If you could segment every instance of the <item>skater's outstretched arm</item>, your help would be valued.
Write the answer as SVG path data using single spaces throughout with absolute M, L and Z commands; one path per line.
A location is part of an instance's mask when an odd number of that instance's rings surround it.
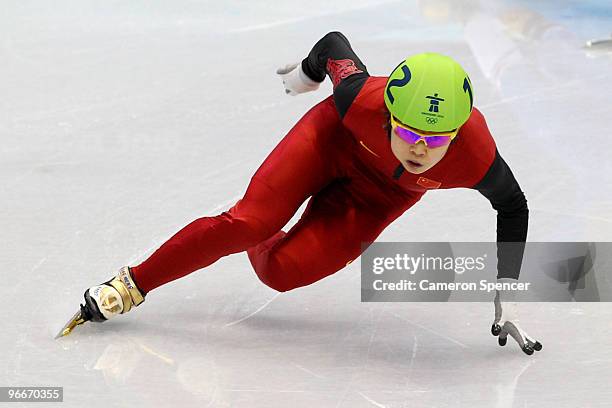
M 307 56 L 301 63 L 291 64 L 279 69 L 277 73 L 282 77 L 287 93 L 293 95 L 318 89 L 319 84 L 325 80 L 326 75 L 329 75 L 334 87 L 334 101 L 341 118 L 344 116 L 353 101 L 365 83 L 369 75 L 365 66 L 353 50 L 347 38 L 341 32 L 330 32 L 318 41 Z
M 492 207 L 497 211 L 497 243 L 525 243 L 528 227 L 528 210 L 526 198 L 508 165 L 496 149 L 495 158 L 489 169 L 482 180 L 474 187 L 491 202 Z M 524 245 L 516 244 L 498 244 L 498 278 L 505 278 L 518 279 L 522 261 Z
M 353 50 L 347 38 L 341 32 L 330 32 L 317 42 L 307 57 L 302 62 L 301 66 L 306 75 L 316 81 L 322 82 L 328 74 L 334 86 L 334 98 L 340 117 L 344 116 L 353 101 L 365 83 L 369 75 L 365 66 Z
M 490 200 L 493 208 L 497 211 L 497 233 L 498 283 L 506 283 L 515 281 L 519 278 L 528 226 L 528 208 L 525 196 L 507 164 L 496 149 L 495 159 L 485 176 L 474 188 Z M 514 295 L 511 291 L 497 290 L 494 302 L 495 317 L 490 331 L 494 336 L 498 336 L 498 344 L 502 346 L 506 345 L 508 334 L 512 337 L 526 354 L 530 355 L 537 351 L 542 350 L 542 344 L 528 335 L 520 326 L 518 320 L 517 306 L 514 301 Z

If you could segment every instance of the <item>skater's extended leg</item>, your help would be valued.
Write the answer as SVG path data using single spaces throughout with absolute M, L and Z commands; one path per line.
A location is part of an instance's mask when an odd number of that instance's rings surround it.
M 89 320 L 102 321 L 126 312 L 143 302 L 148 291 L 211 264 L 221 257 L 233 253 L 243 251 L 272 236 L 282 228 L 306 199 L 319 191 L 336 178 L 340 166 L 337 149 L 343 149 L 335 138 L 339 135 L 346 136 L 331 96 L 311 109 L 290 131 L 269 155 L 253 177 L 243 198 L 230 209 L 217 216 L 197 219 L 178 232 L 141 264 L 133 268 L 123 267 L 117 276 L 106 282 L 88 289 L 85 293 L 85 303 L 60 332 L 60 336 L 66 335 L 77 325 Z

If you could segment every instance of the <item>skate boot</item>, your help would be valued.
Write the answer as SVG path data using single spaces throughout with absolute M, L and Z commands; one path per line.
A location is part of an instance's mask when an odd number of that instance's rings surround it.
M 136 285 L 132 278 L 130 269 L 127 266 L 120 269 L 116 276 L 108 281 L 96 286 L 91 287 L 85 291 L 84 296 L 85 303 L 80 305 L 80 309 L 67 323 L 58 334 L 56 338 L 62 337 L 70 334 L 75 327 L 88 321 L 99 322 L 103 322 L 117 315 L 127 313 L 133 308 L 141 304 L 145 300 L 145 296 Z

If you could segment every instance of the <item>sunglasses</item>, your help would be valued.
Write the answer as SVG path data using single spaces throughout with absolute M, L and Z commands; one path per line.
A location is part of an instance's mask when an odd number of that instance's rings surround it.
M 427 135 L 421 134 L 414 130 L 408 128 L 404 125 L 401 124 L 391 115 L 391 123 L 395 134 L 403 140 L 410 144 L 415 144 L 422 140 L 428 148 L 434 148 L 440 147 L 448 145 L 457 134 L 459 129 L 450 132 L 433 135 Z

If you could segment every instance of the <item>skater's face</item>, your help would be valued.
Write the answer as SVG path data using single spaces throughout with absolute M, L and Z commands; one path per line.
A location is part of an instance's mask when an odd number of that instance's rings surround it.
M 450 139 L 449 143 L 439 147 L 431 147 L 426 144 L 424 140 L 419 140 L 415 143 L 410 143 L 399 137 L 395 130 L 396 126 L 392 121 L 391 140 L 391 148 L 393 153 L 407 171 L 414 174 L 419 174 L 423 173 L 431 168 L 441 160 L 447 152 L 450 145 Z M 421 134 L 430 136 L 445 135 L 433 132 L 418 131 Z

